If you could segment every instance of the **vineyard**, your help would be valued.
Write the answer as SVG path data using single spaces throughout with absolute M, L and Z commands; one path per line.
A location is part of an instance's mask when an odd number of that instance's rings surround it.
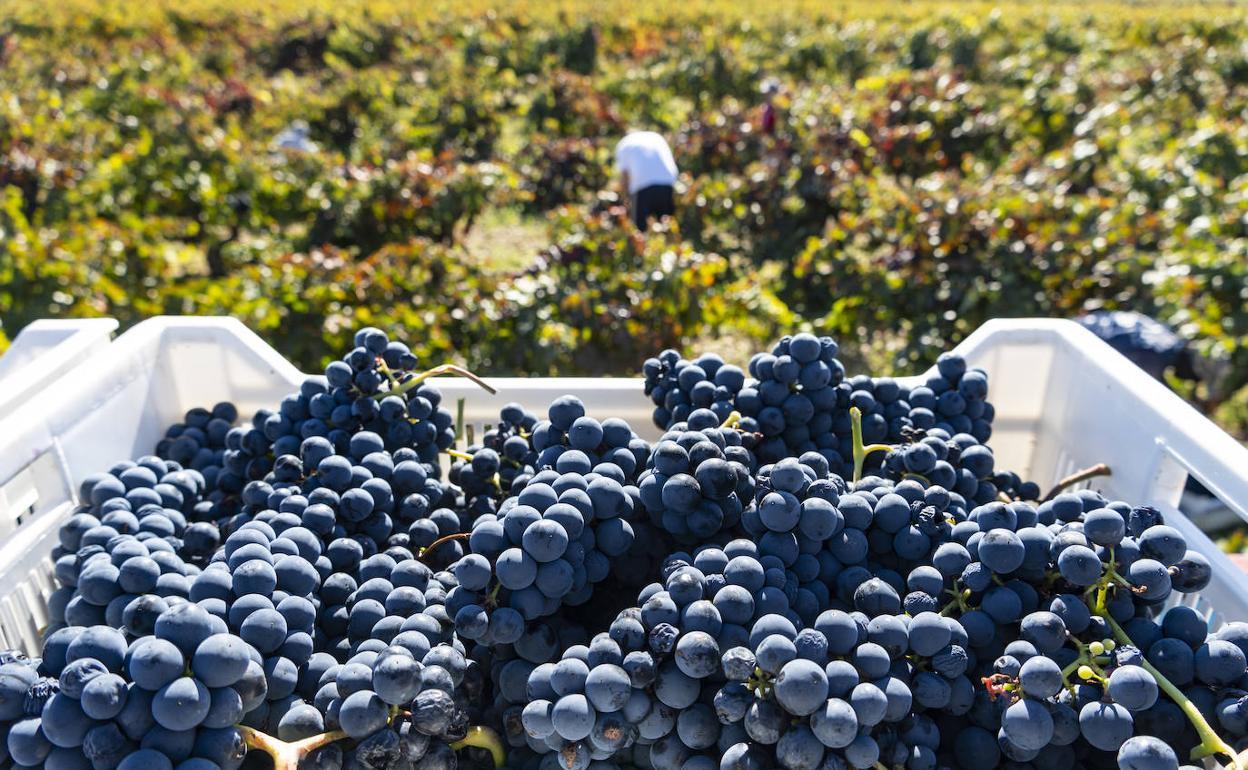
M 378 5 L 285 3 L 264 11 L 193 2 L 145 4 L 144 10 L 93 4 L 21 4 L 0 23 L 0 349 L 26 323 L 40 317 L 111 315 L 128 325 L 153 314 L 232 314 L 306 369 L 320 368 L 363 324 L 402 330 L 421 361 L 456 361 L 494 373 L 636 374 L 645 355 L 668 346 L 754 349 L 801 324 L 840 340 L 846 360 L 879 372 L 916 370 L 990 317 L 1069 316 L 1100 307 L 1138 309 L 1171 324 L 1228 373 L 1205 399 L 1233 432 L 1248 433 L 1248 52 L 1241 33 L 1247 13 L 1232 5 L 1087 4 L 1062 8 L 921 4 L 902 7 L 786 5 L 766 16 L 694 2 L 675 10 L 645 2 L 619 13 L 587 3 L 492 12 L 468 3 L 446 13 Z M 644 235 L 630 225 L 612 187 L 611 148 L 629 127 L 653 128 L 667 135 L 682 171 L 675 222 Z M 779 82 L 775 135 L 760 132 L 761 82 Z M 299 150 L 281 147 L 276 137 L 307 128 Z
M 1178 2 L 867 4 L 864 0 L 560 2 L 310 0 L 306 2 L 13 0 L 0 14 L 0 354 L 0 509 L 0 768 L 56 770 L 1196 770 L 1248 770 L 1248 435 L 1248 5 Z M 1137 323 L 1138 369 L 1071 322 L 1036 317 Z M 93 316 L 119 320 L 68 324 L 31 321 Z

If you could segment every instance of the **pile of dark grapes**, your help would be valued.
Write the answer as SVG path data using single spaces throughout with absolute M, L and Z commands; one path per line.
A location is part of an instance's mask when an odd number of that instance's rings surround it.
M 872 396 L 876 402 L 869 410 L 866 404 L 859 404 L 865 414 L 881 414 L 887 426 L 887 437 L 893 442 L 902 440 L 910 429 L 925 430 L 937 428 L 951 435 L 968 434 L 981 444 L 986 444 L 991 436 L 995 409 L 987 400 L 989 376 L 983 369 L 969 368 L 963 357 L 945 352 L 936 362 L 937 372 L 926 379 L 923 385 L 906 389 L 888 377 L 865 381 L 855 378 L 852 382 L 857 389 Z
M 527 456 L 532 464 L 522 466 L 509 487 L 513 494 L 499 504 L 497 514 L 486 513 L 474 518 L 468 543 L 470 552 L 451 566 L 459 585 L 447 596 L 457 632 L 463 638 L 490 645 L 515 643 L 525 632 L 526 624 L 555 614 L 562 608 L 580 607 L 591 600 L 596 585 L 606 580 L 621 561 L 634 551 L 639 513 L 636 469 L 649 456 L 649 448 L 622 419 L 610 419 L 601 423 L 585 414 L 584 405 L 574 397 L 562 397 L 549 406 L 549 419 L 535 422 L 530 437 L 533 445 Z M 493 451 L 483 447 L 472 454 L 472 466 L 478 465 L 483 454 Z
M 78 506 L 61 527 L 47 629 L 37 656 L 0 652 L 0 764 L 56 770 L 288 770 L 773 770 L 1179 770 L 1210 754 L 1223 763 L 1248 747 L 1248 622 L 1217 627 L 1181 598 L 1207 588 L 1213 568 L 1157 510 L 1079 488 L 1049 494 L 996 464 L 986 374 L 947 354 L 924 385 L 909 388 L 889 378 L 847 377 L 832 340 L 798 333 L 752 359 L 746 372 L 709 353 L 691 361 L 670 350 L 645 363 L 646 389 L 664 434 L 651 446 L 620 418 L 592 416 L 569 394 L 535 412 L 511 403 L 482 435 L 457 448 L 454 422 L 407 347 L 366 328 L 345 357 L 240 428 L 232 405 L 190 410 L 149 455 L 82 479 Z M 870 444 L 881 444 L 855 479 L 854 462 Z

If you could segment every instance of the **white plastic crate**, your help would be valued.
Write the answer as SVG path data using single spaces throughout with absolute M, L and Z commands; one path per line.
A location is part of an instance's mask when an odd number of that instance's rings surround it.
M 1213 627 L 1231 619 L 1248 619 L 1248 579 L 1175 508 L 1188 474 L 1192 474 L 1240 516 L 1248 521 L 1248 451 L 1089 332 L 1069 321 L 1026 319 L 988 322 L 956 350 L 990 373 L 990 398 L 997 409 L 992 440 L 999 467 L 1012 469 L 1045 487 L 1073 471 L 1100 462 L 1110 463 L 1114 476 L 1090 482 L 1111 497 L 1155 504 L 1214 565 L 1214 581 L 1201 595 L 1183 598 L 1208 614 Z M 167 426 L 180 419 L 187 409 L 231 399 L 246 419 L 259 407 L 272 407 L 303 378 L 296 369 L 237 320 L 217 318 L 157 318 L 139 324 L 112 343 L 109 355 L 93 362 L 90 371 L 48 389 L 18 412 L 0 418 L 0 491 L 22 476 L 37 494 L 22 525 L 0 542 L 0 647 L 37 648 L 38 630 L 46 621 L 45 597 L 53 589 L 50 554 L 57 540 L 57 528 L 73 508 L 78 483 L 85 475 L 151 451 Z M 491 396 L 467 380 L 448 377 L 436 380 L 450 409 L 463 397 L 465 423 L 478 431 L 497 419 L 499 407 L 512 400 L 540 413 L 556 396 L 572 392 L 583 399 L 591 416 L 621 416 L 648 439 L 657 436 L 640 380 L 628 378 L 487 378 L 500 392 Z
M 26 395 L 106 346 L 119 323 L 113 318 L 89 318 L 85 319 L 43 319 L 32 322 L 23 327 L 0 357 L 0 395 L 4 400 L 0 402 L 0 406 L 11 406 L 15 398 Z
M 45 319 L 32 322 L 23 328 L 0 358 L 0 415 L 5 415 L 25 402 L 42 389 L 107 347 L 113 331 L 118 327 L 118 322 L 110 318 L 91 319 Z
M 112 333 L 118 326 L 116 319 L 48 319 L 36 321 L 25 326 L 0 358 L 0 416 L 12 414 L 36 397 L 38 393 L 65 377 L 109 346 Z M 0 511 L 7 511 L 9 515 L 0 515 L 0 541 L 17 526 L 21 515 L 32 501 L 33 490 L 16 483 L 0 488 Z
M 113 318 L 47 318 L 27 324 L 20 331 L 0 358 L 0 417 L 20 407 L 45 388 L 107 347 L 118 324 Z
M 53 589 L 51 553 L 56 544 L 58 525 L 72 512 L 80 479 L 119 461 L 150 453 L 168 425 L 179 420 L 190 407 L 229 399 L 245 413 L 276 402 L 302 380 L 301 373 L 236 320 L 216 318 L 156 318 L 137 325 L 110 344 L 107 355 L 94 357 L 74 373 L 27 400 L 21 407 L 0 413 L 0 519 L 19 522 L 15 529 L 0 537 L 0 648 L 22 648 L 32 653 L 38 649 L 38 630 L 46 624 L 46 598 Z

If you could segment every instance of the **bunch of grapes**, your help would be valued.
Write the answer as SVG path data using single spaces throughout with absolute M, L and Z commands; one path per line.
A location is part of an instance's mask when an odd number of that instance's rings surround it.
M 844 367 L 836 357 L 840 347 L 829 338 L 802 333 L 781 339 L 770 352 L 756 354 L 749 362 L 748 371 L 755 381 L 747 384 L 737 395 L 736 408 L 743 415 L 742 428 L 763 435 L 756 451 L 761 462 L 771 462 L 813 451 L 823 453 L 830 463 L 840 462 L 840 439 L 834 428 L 835 416 L 838 410 L 848 410 L 848 403 L 841 403 L 846 394 L 842 384 L 845 377 Z
M 911 389 L 907 397 L 910 410 L 907 416 L 913 426 L 920 429 L 939 428 L 950 434 L 966 433 L 972 435 L 980 444 L 986 444 L 990 438 L 995 410 L 987 400 L 989 386 L 987 373 L 982 369 L 969 367 L 960 355 L 945 352 L 937 358 L 937 373 L 927 379 L 925 385 Z
M 752 379 L 736 383 L 740 370 L 709 354 L 690 363 L 669 349 L 643 365 L 647 391 L 656 402 L 655 423 L 665 430 L 689 419 L 697 409 L 709 409 L 722 424 L 734 410 L 742 414 L 741 429 L 761 435 L 756 452 L 763 463 L 813 452 L 823 455 L 832 473 L 843 474 L 854 465 L 852 408 L 859 411 L 862 443 L 888 442 L 897 448 L 886 458 L 868 458 L 867 469 L 886 472 L 897 481 L 910 474 L 928 477 L 932 483 L 962 493 L 969 501 L 986 502 L 1002 492 L 1016 499 L 1036 500 L 1040 489 L 1009 472 L 994 472 L 992 454 L 987 445 L 995 412 L 987 400 L 988 380 L 985 371 L 969 367 L 962 357 L 948 352 L 939 356 L 936 373 L 913 389 L 891 378 L 846 377 L 835 341 L 803 333 L 784 338 L 768 353 L 755 354 L 748 367 Z M 707 380 L 719 376 L 711 373 L 726 372 L 723 385 Z
M 911 435 L 935 429 L 947 435 L 968 434 L 981 444 L 986 444 L 990 438 L 995 411 L 988 399 L 988 375 L 983 369 L 969 367 L 964 358 L 954 353 L 945 353 L 938 356 L 936 373 L 926 379 L 923 384 L 911 388 L 887 377 L 877 378 L 861 375 L 850 378 L 846 384 L 850 391 L 849 405 L 858 408 L 862 414 L 862 426 L 865 442 L 870 443 L 885 441 L 899 443 L 907 440 Z M 851 429 L 843 416 L 838 415 L 837 430 L 839 436 L 848 437 Z
M 957 523 L 967 518 L 966 501 L 958 494 L 936 485 L 924 486 L 913 478 L 896 483 L 870 475 L 854 485 L 854 490 L 841 499 L 840 510 L 846 521 L 846 534 L 830 545 L 831 553 L 845 566 L 869 567 L 873 574 L 885 568 L 893 582 L 898 584 L 900 575 L 919 565 L 930 564 L 933 552 L 951 537 Z
M 807 453 L 802 460 L 790 458 L 760 469 L 755 503 L 748 507 L 742 519 L 742 530 L 758 544 L 759 553 L 787 571 L 783 584 L 787 600 L 802 620 L 809 624 L 830 599 L 828 581 L 833 579 L 841 565 L 829 549 L 833 542 L 840 539 L 847 525 L 837 506 L 845 488 L 843 480 L 827 474 L 827 464 L 818 453 Z M 760 600 L 775 587 L 767 586 L 762 589 Z
M 378 436 L 382 447 L 391 451 L 406 449 L 414 450 L 417 461 L 424 464 L 429 475 L 437 479 L 441 473 L 437 455 L 455 443 L 454 414 L 441 406 L 441 392 L 420 378 L 415 357 L 404 343 L 389 340 L 386 334 L 370 326 L 355 333 L 355 347 L 340 360 L 329 363 L 323 376 L 308 377 L 297 392 L 285 397 L 276 411 L 262 410 L 254 416 L 249 427 L 234 428 L 226 435 L 225 465 L 219 483 L 225 493 L 237 496 L 248 481 L 263 478 L 282 456 L 298 456 L 303 442 L 312 437 L 325 439 L 335 453 L 347 455 L 352 438 L 363 430 Z
M 586 415 L 584 404 L 576 396 L 566 395 L 549 404 L 548 419 L 539 421 L 533 427 L 530 438 L 532 448 L 537 454 L 530 465 L 536 470 L 554 469 L 560 473 L 602 473 L 601 468 L 618 477 L 620 483 L 634 483 L 650 452 L 650 444 L 638 437 L 626 421 L 618 418 L 609 418 L 601 422 Z
M 470 446 L 452 465 L 449 479 L 463 489 L 465 507 L 473 519 L 484 513 L 497 514 L 499 505 L 510 495 L 518 494 L 539 470 L 548 469 L 585 474 L 607 472 L 622 483 L 635 483 L 639 467 L 649 455 L 649 444 L 638 437 L 625 420 L 610 418 L 601 422 L 586 415 L 583 403 L 575 396 L 563 396 L 548 407 L 548 419 L 540 420 L 517 404 L 507 404 L 500 412 L 499 422 L 484 435 L 482 443 Z
M 785 605 L 783 591 L 768 595 L 767 589 L 783 585 L 783 571 L 744 540 L 671 557 L 665 566 L 666 581 L 643 590 L 639 606 L 624 611 L 586 649 L 572 651 L 556 663 L 534 668 L 528 680 L 530 701 L 521 714 L 530 750 L 559 757 L 564 767 L 581 767 L 593 760 L 628 761 L 639 748 L 645 750 L 645 763 L 657 768 L 677 768 L 718 757 L 724 767 L 768 766 L 811 767 L 849 757 L 853 767 L 871 767 L 881 753 L 871 729 L 883 723 L 881 740 L 895 755 L 893 726 L 913 716 L 908 674 L 904 680 L 891 661 L 907 649 L 907 629 L 893 618 L 891 623 L 837 610 L 824 611 L 813 625 L 806 625 Z M 935 626 L 934 639 L 917 630 L 925 649 L 950 646 L 954 622 L 929 613 L 919 627 Z M 965 711 L 974 695 L 969 680 L 959 672 L 957 678 Z
M 644 389 L 655 405 L 652 422 L 661 430 L 666 430 L 676 423 L 687 421 L 694 410 L 707 409 L 714 413 L 719 423 L 727 420 L 735 408 L 735 401 L 746 380 L 745 372 L 739 367 L 727 363 L 717 354 L 705 354 L 691 361 L 684 359 L 677 351 L 668 349 L 643 363 Z
M 626 555 L 633 545 L 634 491 L 621 482 L 620 469 L 599 465 L 600 471 L 560 473 L 549 469 L 537 473 L 516 496 L 504 501 L 498 516 L 484 515 L 477 519 L 469 539 L 470 553 L 451 566 L 460 586 L 448 596 L 448 609 L 454 610 L 456 631 L 465 638 L 488 643 L 514 644 L 525 631 L 526 623 L 554 614 L 561 606 L 582 606 L 593 596 L 594 586 L 607 578 L 612 568 L 612 560 Z
M 992 504 L 974 509 L 967 521 L 954 526 L 953 541 L 940 546 L 932 561 L 944 592 L 954 598 L 945 610 L 961 624 L 969 642 L 972 667 L 983 679 L 991 706 L 972 713 L 972 725 L 950 730 L 958 765 L 969 770 L 996 767 L 1001 761 L 1031 762 L 1042 768 L 1117 762 L 1122 767 L 1169 768 L 1207 739 L 1184 720 L 1181 704 L 1161 696 L 1158 674 L 1213 717 L 1220 702 L 1237 700 L 1246 668 L 1242 650 L 1233 642 L 1207 638 L 1207 620 L 1186 606 L 1170 608 L 1157 623 L 1155 615 L 1173 593 L 1203 590 L 1212 575 L 1206 560 L 1188 548 L 1180 533 L 1164 524 L 1155 509 L 1129 506 L 1086 491 L 1061 495 L 1033 510 L 1030 506 Z M 1224 738 L 1243 740 L 1243 726 L 1230 719 L 1218 726 Z
M 688 423 L 679 423 L 661 437 L 650 454 L 638 483 L 639 497 L 652 523 L 678 543 L 705 542 L 737 526 L 747 506 L 752 503 L 756 462 L 747 444 L 752 443 L 752 437 L 733 428 L 720 427 L 718 419 L 708 410 L 700 409 L 692 413 Z
M 150 456 L 117 464 L 109 472 L 88 476 L 79 487 L 80 499 L 84 501 L 60 529 L 54 569 L 59 586 L 49 598 L 50 633 L 66 625 L 83 626 L 101 625 L 150 627 L 152 614 L 164 607 L 167 597 L 186 597 L 190 578 L 195 576 L 220 544 L 219 529 L 210 521 L 199 521 L 213 505 L 203 497 L 207 481 L 199 471 L 182 469 L 177 463 Z
M 480 443 L 469 446 L 464 456 L 457 457 L 451 466 L 448 479 L 462 490 L 465 499 L 464 508 L 474 517 L 487 513 L 497 513 L 498 505 L 514 487 L 522 487 L 535 471 L 537 455 L 529 439 L 539 419 L 518 404 L 510 403 L 500 410 L 499 421 L 484 434 Z
M 19 766 L 64 767 L 112 767 L 127 770 L 180 766 L 240 767 L 244 754 L 244 740 L 236 725 L 264 697 L 265 677 L 256 652 L 226 629 L 223 621 L 184 599 L 160 614 L 152 634 L 136 636 L 106 625 L 65 627 L 51 634 L 44 645 L 44 656 L 33 668 L 12 664 L 0 666 L 0 731 L 7 733 L 8 756 Z
M 79 514 L 62 536 L 76 539 L 83 568 L 75 599 L 95 599 L 105 581 L 97 573 L 113 562 L 120 564 L 117 589 L 141 593 L 116 595 L 108 605 L 123 607 L 121 617 L 100 625 L 70 623 L 49 634 L 37 665 L 9 664 L 0 669 L 0 720 L 10 756 L 22 766 L 81 767 L 169 768 L 199 759 L 221 768 L 240 767 L 248 728 L 292 742 L 340 729 L 355 742 L 347 747 L 346 761 L 417 760 L 431 755 L 429 767 L 455 767 L 450 744 L 464 737 L 484 680 L 453 635 L 443 601 L 456 584 L 450 573 L 434 573 L 416 558 L 380 553 L 348 565 L 334 564 L 321 551 L 321 540 L 294 516 L 266 510 L 231 533 L 202 570 L 184 563 L 173 581 L 159 579 L 159 562 L 136 551 L 145 542 L 86 520 L 91 514 Z M 318 748 L 317 762 L 344 756 L 341 747 Z M 95 545 L 104 538 L 112 550 Z M 393 718 L 400 708 L 410 716 Z
M 220 402 L 210 409 L 194 408 L 187 411 L 182 422 L 170 426 L 162 440 L 157 443 L 154 453 L 157 457 L 175 462 L 184 467 L 191 468 L 203 474 L 208 488 L 215 489 L 218 475 L 223 468 L 226 438 L 238 418 L 237 408 L 230 402 Z
M 55 570 L 62 585 L 50 602 L 53 618 L 41 662 L 5 668 L 0 677 L 0 717 L 6 748 L 19 766 L 141 768 L 188 765 L 191 770 L 240 766 L 249 729 L 294 741 L 340 729 L 355 741 L 341 747 L 326 745 L 307 759 L 328 767 L 359 761 L 365 767 L 393 767 L 384 761 L 423 761 L 427 767 L 454 768 L 453 742 L 463 738 L 485 680 L 477 666 L 466 659 L 444 605 L 455 576 L 432 570 L 368 521 L 393 508 L 393 491 L 406 495 L 429 493 L 430 481 L 414 456 L 398 463 L 363 430 L 349 441 L 350 458 L 337 455 L 319 436 L 304 440 L 303 459 L 284 455 L 265 479 L 249 483 L 242 512 L 228 520 L 187 523 L 183 510 L 202 514 L 203 475 L 152 456 L 85 479 L 80 492 L 86 503 L 62 526 Z M 411 693 L 390 681 L 417 666 L 420 685 Z M 317 471 L 304 478 L 298 466 L 320 453 Z M 368 673 L 365 685 L 352 689 L 350 674 L 360 666 Z M 387 704 L 378 723 L 377 696 Z M 396 720 L 394 709 L 411 714 Z
M 649 746 L 652 761 L 661 743 L 676 731 L 678 720 L 700 700 L 703 679 L 714 676 L 719 667 L 719 646 L 748 638 L 747 625 L 760 614 L 753 597 L 764 586 L 764 571 L 752 542 L 735 540 L 724 549 L 706 547 L 694 557 L 668 559 L 663 584 L 650 585 L 640 593 L 638 606 L 621 611 L 605 633 L 595 637 L 588 648 L 565 656 L 556 663 L 535 667 L 528 677 L 528 700 L 521 719 L 532 751 L 560 756 L 562 766 L 587 767 L 591 759 L 608 759 L 631 750 L 635 744 Z M 713 712 L 706 707 L 682 718 L 693 726 L 719 733 Z M 714 734 L 707 745 L 715 745 Z
M 297 455 L 279 455 L 272 470 L 264 478 L 247 483 L 241 496 L 241 507 L 225 524 L 234 530 L 255 519 L 277 517 L 311 531 L 322 543 L 324 553 L 337 568 L 349 567 L 370 556 L 396 548 L 397 557 L 431 545 L 440 538 L 466 531 L 468 514 L 458 511 L 458 489 L 434 476 L 411 448 L 386 451 L 380 435 L 362 430 L 351 437 L 345 454 L 338 454 L 326 438 L 309 437 L 299 446 Z M 446 549 L 453 554 L 458 544 L 448 543 Z
M 1012 500 L 1039 500 L 1041 490 L 1034 482 L 1024 481 L 1014 472 L 995 470 L 995 458 L 991 449 L 964 432 L 950 436 L 942 427 L 924 431 L 921 438 L 917 432 L 910 432 L 911 442 L 895 445 L 884 457 L 881 471 L 893 479 L 916 478 L 922 481 L 951 490 L 973 504 L 981 504 L 1001 499 L 1002 494 Z

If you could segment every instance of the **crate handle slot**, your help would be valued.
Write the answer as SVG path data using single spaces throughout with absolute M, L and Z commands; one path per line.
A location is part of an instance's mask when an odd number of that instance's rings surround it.
M 1198 470 L 1198 465 L 1190 460 L 1184 453 L 1160 436 L 1156 441 L 1160 451 L 1153 471 L 1154 489 L 1159 490 L 1158 497 L 1164 497 L 1159 491 L 1168 488 L 1177 488 L 1181 491 L 1188 477 L 1195 479 L 1215 498 L 1233 512 L 1243 521 L 1248 523 L 1248 501 L 1242 501 L 1237 499 L 1216 482 L 1212 481 L 1208 475 Z M 1180 499 L 1169 499 L 1166 501 L 1179 508 Z M 1177 478 L 1180 474 L 1184 478 Z

